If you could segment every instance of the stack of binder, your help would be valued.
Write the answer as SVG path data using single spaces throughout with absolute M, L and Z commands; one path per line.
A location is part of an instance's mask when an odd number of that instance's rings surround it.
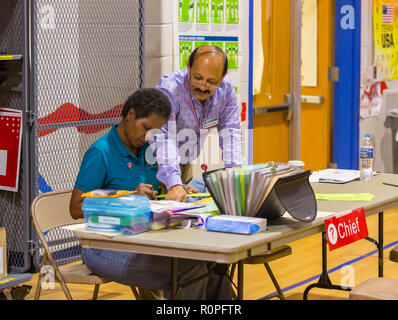
M 268 162 L 268 163 L 257 164 L 238 168 L 226 168 L 203 173 L 203 178 L 206 186 L 221 213 L 226 214 L 239 216 L 260 217 L 270 219 L 280 217 L 287 211 L 297 220 L 309 222 L 315 219 L 317 209 L 315 195 L 308 180 L 311 171 L 300 171 L 296 168 L 283 163 Z

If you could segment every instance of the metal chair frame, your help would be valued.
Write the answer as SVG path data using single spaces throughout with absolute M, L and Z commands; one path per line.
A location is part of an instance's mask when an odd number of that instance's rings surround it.
M 272 281 L 277 291 L 275 294 L 268 295 L 260 300 L 267 300 L 272 298 L 277 297 L 282 300 L 287 300 L 281 288 L 280 287 L 276 278 L 270 267 L 269 262 L 276 260 L 291 254 L 292 250 L 290 246 L 284 245 L 267 251 L 263 254 L 247 258 L 243 260 L 243 264 L 264 264 L 268 274 Z M 233 279 L 234 274 L 236 267 L 236 263 L 232 265 L 230 273 L 230 279 Z M 236 294 L 233 290 L 233 295 L 235 299 L 238 298 Z
M 65 266 L 61 268 L 56 263 L 49 246 L 44 236 L 45 233 L 52 229 L 68 225 L 78 224 L 85 221 L 82 219 L 74 219 L 70 216 L 69 209 L 69 205 L 71 194 L 71 190 L 62 190 L 60 191 L 54 191 L 38 195 L 33 201 L 31 205 L 31 214 L 32 222 L 44 251 L 42 257 L 42 267 L 48 265 L 52 267 L 54 271 L 55 281 L 59 282 L 64 293 L 68 300 L 73 300 L 66 283 L 94 284 L 93 300 L 97 300 L 100 285 L 111 281 L 101 277 L 90 272 L 86 266 L 82 262 L 75 264 Z M 35 301 L 40 298 L 41 291 L 44 274 L 40 272 L 38 279 L 35 295 Z M 132 292 L 137 300 L 141 298 L 140 294 L 135 287 L 131 287 Z M 69 282 L 64 278 L 70 278 Z

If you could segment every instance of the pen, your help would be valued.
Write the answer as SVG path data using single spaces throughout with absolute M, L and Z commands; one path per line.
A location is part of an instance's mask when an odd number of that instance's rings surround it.
M 396 184 L 394 184 L 383 182 L 384 186 L 385 185 L 391 186 L 398 187 L 398 185 Z

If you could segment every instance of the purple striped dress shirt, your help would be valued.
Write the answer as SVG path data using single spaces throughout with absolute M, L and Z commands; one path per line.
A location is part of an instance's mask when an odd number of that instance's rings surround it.
M 242 155 L 242 133 L 240 127 L 240 117 L 234 87 L 231 79 L 226 76 L 213 95 L 207 99 L 203 106 L 197 99 L 188 87 L 188 71 L 186 67 L 181 70 L 172 74 L 162 76 L 160 82 L 155 88 L 163 92 L 170 99 L 172 106 L 172 113 L 170 119 L 161 129 L 161 133 L 156 135 L 151 145 L 154 150 L 159 167 L 157 178 L 164 183 L 169 190 L 172 186 L 182 184 L 179 164 L 190 163 L 198 157 L 208 134 L 212 130 L 208 126 L 216 126 L 219 134 L 219 145 L 222 150 L 222 158 L 225 168 L 243 164 Z M 192 108 L 193 106 L 198 122 L 196 122 Z

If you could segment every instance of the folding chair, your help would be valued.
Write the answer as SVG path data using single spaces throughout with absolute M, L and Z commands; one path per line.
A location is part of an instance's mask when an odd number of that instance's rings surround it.
M 96 275 L 89 270 L 82 262 L 61 267 L 56 262 L 54 258 L 44 234 L 51 230 L 67 225 L 82 223 L 83 219 L 74 219 L 70 216 L 69 209 L 69 204 L 71 196 L 71 191 L 55 191 L 38 195 L 33 201 L 31 205 L 31 215 L 32 221 L 44 251 L 42 257 L 42 267 L 47 265 L 53 268 L 54 272 L 54 280 L 59 282 L 68 300 L 73 300 L 66 283 L 85 284 L 94 285 L 94 291 L 92 299 L 96 300 L 98 296 L 99 286 L 110 281 Z M 38 300 L 40 296 L 42 281 L 44 274 L 40 273 L 35 294 L 35 299 Z M 138 292 L 135 287 L 131 287 L 132 292 L 137 300 L 141 298 L 142 291 Z
M 291 254 L 292 250 L 290 246 L 284 245 L 267 251 L 263 254 L 250 257 L 243 260 L 243 264 L 264 264 L 265 267 L 277 291 L 277 293 L 270 295 L 265 296 L 262 300 L 265 300 L 277 297 L 282 300 L 286 299 L 269 265 L 269 262 L 276 260 Z M 230 277 L 232 280 L 236 268 L 236 264 L 233 264 L 231 268 Z M 236 298 L 235 292 L 233 292 L 234 298 Z
M 389 255 L 389 259 L 394 262 L 397 262 L 398 264 L 398 245 L 396 246 L 392 249 L 390 251 Z
M 350 300 L 398 300 L 398 280 L 396 279 L 382 278 L 372 278 L 367 280 L 363 282 L 358 285 L 351 291 L 349 296 Z M 391 250 L 389 254 L 389 259 L 393 262 L 398 262 L 398 246 L 397 246 Z

